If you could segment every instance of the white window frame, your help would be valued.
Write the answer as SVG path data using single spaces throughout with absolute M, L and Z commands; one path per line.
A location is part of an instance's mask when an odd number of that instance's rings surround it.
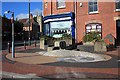
M 116 0 L 115 3 L 115 11 L 120 11 L 120 9 L 117 9 L 117 7 L 118 1 L 120 5 L 120 0 Z
M 97 0 L 97 11 L 94 10 L 94 5 L 95 5 L 94 2 L 96 2 L 96 0 L 89 0 L 88 3 L 88 12 L 89 14 L 93 14 L 98 13 L 98 0 Z M 93 6 L 93 11 L 90 12 L 89 8 L 90 10 L 90 6 Z M 93 4 L 93 5 L 89 5 L 89 2 L 93 2 Z
M 85 26 L 85 32 L 86 32 L 86 34 L 90 33 L 90 32 L 93 32 L 93 31 L 98 32 L 102 38 L 102 24 L 99 23 L 90 23 Z M 93 26 L 94 25 L 94 27 Z M 95 28 L 94 28 L 95 27 Z M 98 31 L 99 30 L 99 31 Z
M 57 3 L 57 8 L 60 9 L 61 8 L 65 8 L 66 7 L 66 3 L 65 0 L 57 0 L 56 5 Z M 63 3 L 62 4 L 64 3 L 64 5 L 59 6 L 59 4 Z

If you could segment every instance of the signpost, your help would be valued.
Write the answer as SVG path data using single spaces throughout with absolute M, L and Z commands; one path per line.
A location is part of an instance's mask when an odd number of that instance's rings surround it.
M 12 13 L 11 24 L 12 22 L 12 58 L 15 58 L 15 54 L 14 43 L 14 12 L 10 11 L 6 11 L 5 14 L 10 13 Z

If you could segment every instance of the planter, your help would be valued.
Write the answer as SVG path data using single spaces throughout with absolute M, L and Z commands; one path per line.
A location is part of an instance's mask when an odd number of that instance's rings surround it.
M 44 38 L 41 38 L 40 41 L 40 49 L 45 49 L 44 46 L 45 48 L 44 43 Z
M 52 39 L 48 39 L 47 41 L 47 45 L 54 45 L 54 40 Z
M 55 47 L 59 47 L 60 45 L 59 46 L 60 41 L 59 39 L 59 41 L 55 41 L 54 44 Z
M 54 46 L 48 46 L 47 50 L 48 52 L 53 50 Z
M 47 51 L 48 47 L 48 45 L 44 45 L 44 50 Z
M 107 51 L 106 44 L 102 42 L 95 42 L 94 49 L 95 52 L 106 52 Z
M 77 50 L 88 52 L 94 53 L 94 45 L 77 45 Z
M 86 42 L 84 43 L 82 44 L 84 45 L 94 45 L 94 42 Z
M 63 41 L 65 41 L 67 46 L 72 45 L 72 39 L 66 39 Z

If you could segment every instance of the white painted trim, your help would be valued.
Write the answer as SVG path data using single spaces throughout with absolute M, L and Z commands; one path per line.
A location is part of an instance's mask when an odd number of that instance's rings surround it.
M 93 11 L 95 12 L 89 12 L 89 14 L 95 14 L 100 12 L 97 11 Z
M 115 9 L 116 12 L 119 12 L 120 10 L 120 9 Z
M 56 8 L 58 8 L 59 9 L 67 7 L 65 6 L 61 6 Z
M 72 18 L 70 17 L 64 17 L 66 18 L 61 18 L 49 19 L 45 20 L 44 23 L 52 21 L 57 21 L 64 20 L 68 20 Z

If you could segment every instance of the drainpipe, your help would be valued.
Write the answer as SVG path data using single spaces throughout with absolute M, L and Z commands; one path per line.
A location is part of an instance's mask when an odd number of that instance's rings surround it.
M 52 14 L 52 0 L 51 1 L 51 16 Z
M 77 0 L 74 0 L 74 7 L 75 19 L 75 44 L 77 42 L 76 29 L 77 23 L 76 25 L 77 21 L 76 22 L 77 18 L 76 20 L 77 17 L 77 4 L 76 6 Z
M 49 36 L 51 36 L 51 27 L 49 23 Z M 52 0 L 51 1 L 51 16 L 52 14 Z

